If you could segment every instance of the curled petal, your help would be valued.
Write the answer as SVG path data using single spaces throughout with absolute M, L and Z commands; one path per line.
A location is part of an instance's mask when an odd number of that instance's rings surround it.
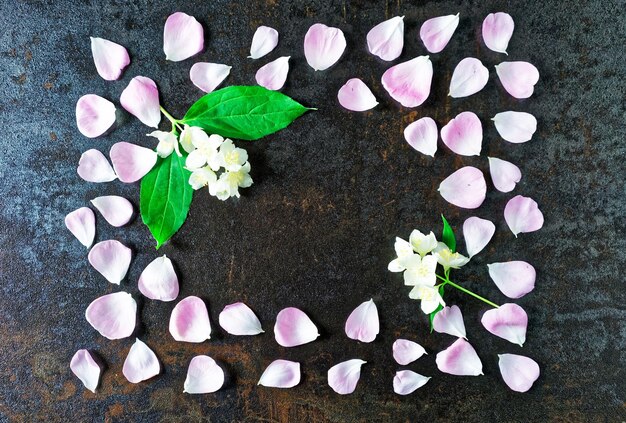
M 130 59 L 126 48 L 118 44 L 108 40 L 100 38 L 90 37 L 91 43 L 91 48 L 94 61 L 98 74 L 104 79 L 110 81 L 119 79 L 124 68 L 130 64 Z
M 265 369 L 258 383 L 258 385 L 277 388 L 290 388 L 299 384 L 301 377 L 300 363 L 286 360 L 279 359 L 274 361 Z
M 503 62 L 495 66 L 497 75 L 506 91 L 515 98 L 523 99 L 532 96 L 534 89 L 534 85 L 539 81 L 539 72 L 535 66 L 527 62 L 519 61 L 515 62 Z
M 402 52 L 404 41 L 404 16 L 400 17 L 396 16 L 377 25 L 370 30 L 367 35 L 367 40 L 368 50 L 373 54 L 386 61 L 391 61 L 397 59 Z
M 110 196 L 103 196 L 95 198 L 91 202 L 103 216 L 108 223 L 115 227 L 123 226 L 129 222 L 133 214 L 133 207 L 129 200 L 122 197 L 112 195 Z
M 106 99 L 94 94 L 88 94 L 81 97 L 76 104 L 76 120 L 79 131 L 85 136 L 90 138 L 94 138 L 103 134 L 115 123 L 116 117 L 116 109 L 113 103 Z
M 491 309 L 485 312 L 481 320 L 482 325 L 491 333 L 508 341 L 522 346 L 525 341 L 528 321 L 528 317 L 523 308 L 516 304 L 512 303 L 502 304 L 499 308 Z
M 393 343 L 392 348 L 393 356 L 396 362 L 401 365 L 407 365 L 418 359 L 425 354 L 427 354 L 425 350 L 422 346 L 415 342 L 409 340 L 403 339 L 398 339 Z
M 225 306 L 219 317 L 219 325 L 230 334 L 235 335 L 256 335 L 264 332 L 262 328 L 261 323 L 253 311 L 245 304 L 241 302 L 236 303 Z
M 79 378 L 85 387 L 94 393 L 99 383 L 101 371 L 100 367 L 96 362 L 89 351 L 85 349 L 81 349 L 76 352 L 72 358 L 70 364 L 70 368 L 75 375 Z
M 83 245 L 88 248 L 91 246 L 95 237 L 95 216 L 92 210 L 87 207 L 82 207 L 68 214 L 65 218 L 65 224 L 68 229 L 79 241 Z
M 467 252 L 470 258 L 482 251 L 492 238 L 496 229 L 494 224 L 488 220 L 475 217 L 471 217 L 466 219 L 463 225 L 463 235 Z
M 501 192 L 509 192 L 513 190 L 522 177 L 520 169 L 515 165 L 507 161 L 496 158 L 489 157 L 489 167 L 492 181 L 496 189 Z
M 429 117 L 424 117 L 406 126 L 404 133 L 404 137 L 411 147 L 423 154 L 434 157 L 435 153 L 437 150 L 438 130 L 435 121 Z
M 527 392 L 538 378 L 540 374 L 540 370 L 538 365 L 535 361 L 528 357 L 514 354 L 502 354 L 497 356 L 499 357 L 499 367 L 503 379 L 510 389 L 517 392 Z
M 482 204 L 486 196 L 486 183 L 483 174 L 478 168 L 467 166 L 456 171 L 441 182 L 438 190 L 444 199 L 450 203 L 462 208 L 471 209 L 476 209 Z
M 282 88 L 286 81 L 289 69 L 289 56 L 283 56 L 261 67 L 257 72 L 255 78 L 257 83 L 261 86 L 270 90 L 278 90 Z
M 537 203 L 531 198 L 518 195 L 508 201 L 504 211 L 504 216 L 508 226 L 516 237 L 520 233 L 526 233 L 536 231 L 542 227 L 544 222 L 544 218 L 542 213 L 539 209 Z
M 206 305 L 203 300 L 195 296 L 188 296 L 179 302 L 172 311 L 169 324 L 169 330 L 174 339 L 178 341 L 196 343 L 200 343 L 210 338 L 211 330 L 211 326 Z
M 446 125 L 441 130 L 441 136 L 444 143 L 454 152 L 460 155 L 467 156 L 480 155 L 482 147 L 483 132 L 481 122 L 477 115 L 472 112 L 461 112 Z
M 86 181 L 99 183 L 104 182 L 109 182 L 114 180 L 118 177 L 104 155 L 99 150 L 91 149 L 86 151 L 81 155 L 77 171 L 80 177 Z
M 95 329 L 103 336 L 111 340 L 129 337 L 133 332 L 135 328 L 137 309 L 137 305 L 131 294 L 124 292 L 118 292 L 102 296 L 94 300 L 88 307 L 85 313 L 86 319 L 94 329 Z
M 461 338 L 466 338 L 466 333 L 462 313 L 459 307 L 454 305 L 450 307 L 446 306 L 435 315 L 433 321 L 433 329 L 439 333 L 444 333 Z
M 502 138 L 513 143 L 522 143 L 530 140 L 537 129 L 537 120 L 532 114 L 524 112 L 507 111 L 496 114 L 493 119 L 496 129 Z
M 522 261 L 511 261 L 507 262 L 488 264 L 489 275 L 501 292 L 508 297 L 515 299 L 522 297 L 534 289 L 536 277 L 536 272 L 533 266 L 526 262 Z
M 138 283 L 138 287 L 141 293 L 148 298 L 155 300 L 166 301 L 173 301 L 178 297 L 179 291 L 179 282 L 171 260 L 165 254 L 161 257 L 158 257 L 148 264 L 141 274 Z
M 290 307 L 282 310 L 278 313 L 274 330 L 275 338 L 278 344 L 285 347 L 292 347 L 308 343 L 314 341 L 319 335 L 317 328 L 308 316 L 302 311 L 294 307 Z
M 450 82 L 449 95 L 454 98 L 466 97 L 481 91 L 487 83 L 489 78 L 489 72 L 479 59 L 469 57 L 462 60 L 455 68 Z
M 190 70 L 190 78 L 193 84 L 204 92 L 209 93 L 219 86 L 229 74 L 232 67 L 227 65 L 212 63 L 198 62 L 193 65 Z
M 166 60 L 175 61 L 175 62 L 184 60 L 202 51 L 204 44 L 204 34 L 202 25 L 193 17 L 181 12 L 176 12 L 167 18 L 164 28 L 164 38 L 163 49 L 166 56 Z
M 132 345 L 123 365 L 123 369 L 122 371 L 127 380 L 132 383 L 139 383 L 160 374 L 160 364 L 154 352 L 144 343 L 138 339 L 136 339 L 135 343 Z
M 273 28 L 265 26 L 259 26 L 255 32 L 252 41 L 250 49 L 250 54 L 249 58 L 258 59 L 269 53 L 277 46 L 279 35 L 277 31 Z
M 397 371 L 393 380 L 394 393 L 401 395 L 407 395 L 412 393 L 416 390 L 423 386 L 432 378 L 426 377 L 415 372 L 408 370 L 403 370 L 401 371 Z
M 351 313 L 346 322 L 345 327 L 345 334 L 351 339 L 357 340 L 368 343 L 374 341 L 379 332 L 379 321 L 378 310 L 372 298 L 370 300 L 362 303 Z
M 199 394 L 212 393 L 217 391 L 223 386 L 225 378 L 224 371 L 211 357 L 204 355 L 200 355 L 192 358 L 188 368 L 186 379 L 184 383 L 184 393 L 193 394 Z
M 476 352 L 469 342 L 462 338 L 460 338 L 445 350 L 438 353 L 436 357 L 436 363 L 439 370 L 444 373 L 461 376 L 474 376 L 483 375 L 482 368 L 482 363 Z
M 345 83 L 338 91 L 338 102 L 345 108 L 352 111 L 365 111 L 374 108 L 378 103 L 374 95 L 364 82 L 358 78 L 352 78 Z
M 137 76 L 132 79 L 128 85 L 123 91 L 120 97 L 120 102 L 123 108 L 138 118 L 144 124 L 151 127 L 157 128 L 161 118 L 159 98 L 159 93 L 155 82 L 149 78 L 141 76 Z
M 140 179 L 148 173 L 156 163 L 158 156 L 156 152 L 147 148 L 125 142 L 120 142 L 113 145 L 109 153 L 113 166 L 120 180 L 125 183 L 131 183 Z
M 507 54 L 506 50 L 514 30 L 514 22 L 512 18 L 509 14 L 502 12 L 490 13 L 484 20 L 482 26 L 482 36 L 486 46 L 493 51 Z
M 438 53 L 442 51 L 449 42 L 457 27 L 459 22 L 459 14 L 455 15 L 449 15 L 432 18 L 424 22 L 420 30 L 420 37 L 426 48 L 431 53 Z
M 328 384 L 338 394 L 344 395 L 353 393 L 360 378 L 361 366 L 367 362 L 359 359 L 351 359 L 335 365 L 328 370 Z
M 346 47 L 346 41 L 343 33 L 339 28 L 329 27 L 320 23 L 318 23 L 311 26 L 307 32 L 304 39 L 304 51 L 307 62 L 314 70 L 325 70 L 337 62 L 342 55 Z
M 116 240 L 109 240 L 100 242 L 93 246 L 88 255 L 88 259 L 91 265 L 110 282 L 119 285 L 126 275 L 131 261 L 132 251 L 120 242 Z
M 392 98 L 406 107 L 415 107 L 421 105 L 429 97 L 433 73 L 432 63 L 428 56 L 420 56 L 411 60 L 396 65 L 391 67 L 385 71 L 381 78 L 382 84 Z

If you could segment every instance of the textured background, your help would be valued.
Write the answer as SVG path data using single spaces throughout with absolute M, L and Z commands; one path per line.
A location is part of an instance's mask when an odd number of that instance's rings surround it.
M 626 1 L 571 2 L 551 1 L 342 2 L 269 0 L 265 2 L 200 1 L 2 1 L 0 5 L 0 239 L 0 421 L 267 421 L 271 422 L 446 421 L 518 421 L 609 422 L 626 420 L 625 393 L 626 315 L 624 287 L 625 254 L 624 158 Z M 115 141 L 154 145 L 144 134 L 150 130 L 120 108 L 117 127 L 109 136 L 93 140 L 83 137 L 75 127 L 74 106 L 81 94 L 97 93 L 116 102 L 130 78 L 141 73 L 158 81 L 163 105 L 177 117 L 201 94 L 188 80 L 189 67 L 197 61 L 213 61 L 234 66 L 226 84 L 253 84 L 255 69 L 281 55 L 291 55 L 291 70 L 284 92 L 319 111 L 305 115 L 286 130 L 246 147 L 250 153 L 255 183 L 238 201 L 219 202 L 204 191 L 196 194 L 186 225 L 162 251 L 175 261 L 181 280 L 181 297 L 196 294 L 208 301 L 215 337 L 200 345 L 174 343 L 166 328 L 173 303 L 147 302 L 138 293 L 136 282 L 141 271 L 156 255 L 150 235 L 137 217 L 129 227 L 114 229 L 98 216 L 97 240 L 119 239 L 133 248 L 134 256 L 127 280 L 120 286 L 139 299 L 141 322 L 136 334 L 155 350 L 163 365 L 163 375 L 138 385 L 129 384 L 121 374 L 122 363 L 134 338 L 108 342 L 85 322 L 84 310 L 95 297 L 118 290 L 87 265 L 86 250 L 64 229 L 63 216 L 99 195 L 121 194 L 138 204 L 139 184 L 91 184 L 80 180 L 75 170 L 81 152 L 94 147 L 106 152 Z M 538 271 L 537 288 L 519 302 L 531 316 L 524 350 L 487 333 L 478 322 L 485 306 L 451 291 L 446 300 L 462 306 L 469 337 L 484 362 L 484 377 L 455 377 L 437 372 L 434 354 L 454 341 L 448 335 L 428 334 L 426 320 L 399 277 L 386 271 L 395 235 L 407 236 L 412 228 L 440 231 L 439 213 L 444 211 L 455 228 L 473 214 L 496 221 L 497 234 L 487 249 L 455 276 L 456 280 L 498 302 L 506 301 L 488 277 L 486 263 L 516 259 L 530 261 Z M 445 51 L 431 56 L 436 71 L 431 96 L 421 108 L 404 110 L 381 89 L 380 76 L 389 65 L 366 53 L 365 34 L 375 24 L 394 15 L 406 15 L 404 60 L 426 53 L 418 37 L 419 27 L 426 18 L 460 12 L 462 20 Z M 482 157 L 458 157 L 442 146 L 434 160 L 411 150 L 401 135 L 406 124 L 426 114 L 441 125 L 463 110 L 474 110 L 484 122 L 485 137 Z M 476 213 L 448 206 L 435 191 L 440 181 L 455 169 L 470 163 L 488 172 L 487 155 L 518 163 L 524 176 L 513 194 L 496 193 L 491 185 L 484 205 Z M 480 39 L 480 23 L 489 12 L 508 11 L 517 23 L 507 59 L 532 61 L 542 75 L 532 99 L 515 100 L 503 91 L 492 67 L 506 57 L 487 50 Z M 167 15 L 180 10 L 196 16 L 206 29 L 206 50 L 198 56 L 178 64 L 164 61 L 161 30 Z M 316 21 L 341 27 L 349 45 L 338 65 L 316 74 L 305 62 L 301 43 L 307 28 Z M 421 342 L 431 354 L 407 367 L 434 378 L 426 386 L 408 397 L 395 396 L 390 383 L 398 367 L 391 357 L 391 344 L 400 335 Z M 271 330 L 276 313 L 285 306 L 298 306 L 310 314 L 323 334 L 317 342 L 287 350 L 275 344 Z M 190 357 L 204 352 L 224 362 L 231 381 L 217 394 L 192 396 L 181 393 Z M 118 82 L 106 82 L 96 74 L 89 47 L 90 35 L 114 40 L 128 47 L 133 62 Z M 508 390 L 498 374 L 497 353 L 523 353 L 539 361 L 543 373 L 530 392 L 521 395 Z M 541 231 L 514 238 L 501 216 L 507 200 L 516 193 L 536 198 L 547 220 Z M 489 85 L 471 98 L 453 100 L 446 96 L 451 72 L 458 61 L 467 56 L 479 57 L 490 69 Z M 259 314 L 267 333 L 256 337 L 228 337 L 215 322 L 223 306 L 243 299 Z M 532 142 L 513 146 L 500 139 L 488 118 L 509 109 L 533 112 L 540 124 Z M 364 345 L 346 338 L 342 326 L 351 309 L 373 297 L 381 314 L 381 333 L 374 343 Z M 79 347 L 96 351 L 108 365 L 97 394 L 87 392 L 69 370 L 69 360 Z M 290 391 L 257 387 L 255 383 L 268 362 L 280 357 L 302 362 L 303 382 Z M 337 89 L 350 77 L 362 77 L 382 103 L 369 113 L 350 113 L 338 107 Z M 327 387 L 326 370 L 338 361 L 358 357 L 368 361 L 355 394 L 343 398 Z M 246 58 L 253 31 L 262 23 L 279 29 L 279 48 L 256 62 Z

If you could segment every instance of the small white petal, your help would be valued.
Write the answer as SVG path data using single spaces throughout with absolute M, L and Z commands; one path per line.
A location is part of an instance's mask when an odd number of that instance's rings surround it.
M 540 375 L 540 370 L 538 364 L 533 360 L 524 356 L 513 354 L 504 354 L 498 355 L 499 359 L 499 367 L 503 379 L 510 389 L 517 392 L 525 392 L 529 390 Z
M 81 97 L 76 104 L 76 120 L 79 131 L 86 137 L 93 138 L 100 136 L 109 130 L 116 120 L 116 109 L 113 103 L 106 99 L 93 94 L 88 94 Z
M 438 190 L 443 198 L 450 203 L 459 207 L 469 209 L 476 209 L 482 204 L 486 197 L 486 183 L 482 171 L 472 166 L 466 166 L 456 171 L 441 182 Z
M 509 192 L 513 190 L 522 177 L 520 169 L 515 165 L 507 161 L 496 158 L 488 157 L 491 179 L 496 189 L 501 192 Z
M 512 143 L 521 143 L 529 141 L 531 139 L 537 128 L 537 120 L 532 114 L 524 112 L 508 111 L 496 114 L 492 119 L 497 131 L 503 139 Z
M 217 391 L 223 386 L 225 378 L 224 371 L 211 357 L 204 355 L 200 355 L 192 358 L 188 368 L 186 379 L 184 383 L 184 393 L 193 394 L 199 394 L 212 393 Z
M 424 117 L 406 126 L 404 133 L 404 137 L 411 147 L 423 154 L 434 157 L 435 153 L 437 150 L 438 130 L 435 121 L 429 117 Z
M 81 155 L 77 171 L 80 177 L 86 181 L 99 183 L 112 181 L 118 178 L 105 156 L 100 151 L 93 149 L 91 149 L 86 151 Z
M 140 340 L 136 339 L 135 343 L 132 345 L 123 365 L 123 369 L 122 372 L 128 381 L 132 383 L 139 383 L 160 374 L 160 364 L 154 352 L 144 343 Z
M 279 90 L 284 86 L 289 72 L 289 56 L 283 56 L 261 67 L 257 72 L 255 78 L 257 83 L 261 86 L 270 90 Z
M 235 335 L 256 335 L 264 332 L 262 328 L 261 323 L 253 311 L 245 304 L 241 302 L 236 303 L 225 306 L 219 317 L 219 325 L 230 334 Z
M 181 61 L 193 56 L 203 50 L 204 46 L 204 34 L 202 26 L 194 17 L 181 12 L 176 12 L 168 17 L 164 26 L 163 45 L 163 49 L 166 56 L 166 60 L 175 61 Z
M 339 28 L 329 27 L 320 23 L 318 23 L 311 26 L 307 32 L 304 39 L 304 51 L 307 62 L 314 70 L 326 70 L 337 62 L 342 55 L 346 47 L 346 41 L 343 33 Z
M 265 26 L 259 26 L 255 32 L 252 41 L 250 49 L 250 54 L 249 58 L 258 59 L 271 52 L 278 44 L 279 35 L 277 31 L 273 28 Z
M 279 345 L 286 347 L 292 347 L 302 345 L 316 340 L 319 335 L 318 329 L 308 316 L 302 311 L 293 307 L 289 307 L 280 311 L 277 316 L 274 328 L 275 339 Z
M 108 294 L 98 298 L 91 303 L 86 310 L 85 315 L 86 319 L 93 328 L 97 330 L 100 334 L 108 339 L 120 339 L 125 338 L 131 335 L 135 329 L 137 309 L 137 305 L 131 294 L 124 292 L 115 292 L 117 293 Z
M 141 274 L 138 283 L 138 287 L 141 293 L 148 298 L 155 300 L 166 301 L 173 301 L 178 297 L 179 291 L 179 282 L 171 260 L 165 254 L 162 257 L 158 257 L 148 264 Z
M 346 322 L 345 327 L 345 332 L 348 337 L 352 339 L 368 343 L 374 341 L 379 332 L 379 323 L 378 310 L 372 298 L 370 300 L 362 303 L 351 313 Z
M 378 103 L 375 97 L 371 91 L 363 81 L 357 78 L 352 78 L 345 83 L 338 91 L 338 102 L 345 108 L 352 111 L 365 111 L 374 108 Z
M 91 250 L 88 255 L 88 259 L 91 265 L 110 282 L 119 285 L 126 275 L 132 258 L 132 251 L 120 242 L 116 240 L 108 240 L 97 243 Z
M 200 343 L 210 338 L 211 331 L 211 327 L 207 308 L 203 300 L 194 296 L 188 296 L 179 302 L 172 311 L 169 324 L 169 331 L 175 340 L 183 342 Z
M 493 51 L 506 54 L 507 47 L 514 30 L 514 22 L 512 18 L 509 14 L 502 12 L 490 13 L 484 20 L 482 26 L 482 36 L 486 46 Z
M 216 89 L 225 79 L 230 74 L 231 66 L 222 64 L 199 62 L 193 65 L 190 70 L 190 78 L 193 84 L 204 92 L 209 93 Z
M 397 371 L 393 381 L 394 393 L 401 395 L 406 395 L 410 394 L 421 387 L 425 385 L 432 377 L 426 377 L 415 372 L 408 370 L 403 370 L 401 371 Z
M 100 38 L 90 37 L 91 43 L 91 48 L 94 61 L 98 73 L 103 79 L 111 81 L 119 79 L 124 68 L 130 64 L 130 59 L 126 48 L 118 44 L 108 40 Z
M 97 387 L 100 379 L 101 369 L 94 359 L 89 351 L 85 349 L 81 349 L 75 353 L 71 360 L 70 367 L 73 373 L 80 379 L 84 386 L 92 392 L 95 393 Z
M 113 195 L 109 196 L 103 196 L 94 198 L 91 202 L 103 216 L 108 223 L 115 227 L 119 227 L 128 223 L 132 217 L 133 213 L 133 207 L 129 200 L 122 197 Z
M 328 384 L 338 394 L 344 395 L 353 393 L 360 378 L 361 366 L 367 362 L 359 359 L 351 359 L 335 365 L 328 370 Z
M 481 122 L 477 115 L 472 112 L 463 112 L 459 114 L 441 129 L 441 137 L 445 145 L 454 152 L 460 155 L 467 156 L 480 155 L 482 147 L 483 133 Z
M 65 218 L 65 224 L 68 229 L 79 241 L 83 245 L 88 248 L 91 246 L 95 237 L 95 216 L 92 210 L 87 207 L 82 207 L 68 214 Z
M 301 379 L 300 363 L 291 361 L 278 359 L 272 362 L 264 371 L 258 383 L 260 385 L 268 387 L 283 388 L 290 388 L 299 384 Z
M 451 97 L 456 98 L 466 97 L 474 94 L 482 90 L 488 82 L 489 76 L 489 72 L 479 59 L 469 57 L 461 60 L 454 70 L 450 83 L 449 94 Z
M 534 85 L 539 81 L 539 72 L 535 66 L 530 63 L 521 61 L 515 62 L 503 62 L 495 66 L 496 72 L 502 85 L 507 92 L 515 98 L 522 99 L 530 97 L 534 91 Z
M 437 53 L 442 51 L 449 42 L 457 27 L 459 22 L 459 14 L 455 15 L 449 15 L 432 18 L 424 22 L 420 29 L 420 37 L 426 48 L 431 53 Z
M 464 338 L 460 338 L 445 350 L 438 353 L 436 357 L 436 362 L 438 369 L 444 373 L 461 376 L 474 376 L 483 375 L 482 368 L 482 363 L 473 347 Z
M 404 43 L 404 24 L 403 17 L 396 16 L 378 24 L 369 31 L 367 35 L 367 40 L 368 50 L 373 54 L 386 61 L 391 61 L 396 59 L 401 55 Z
M 463 225 L 463 235 L 467 252 L 470 258 L 482 251 L 492 238 L 495 233 L 496 227 L 491 221 L 475 217 L 471 217 L 466 219 Z
M 533 290 L 535 285 L 536 275 L 536 271 L 532 265 L 523 261 L 511 261 L 507 262 L 487 264 L 489 275 L 501 292 L 508 297 L 515 299 L 520 298 Z
M 433 328 L 436 332 L 449 334 L 456 337 L 462 338 L 466 338 L 466 332 L 462 314 L 460 308 L 455 305 L 450 307 L 446 306 L 435 315 L 433 319 Z
M 425 354 L 427 354 L 425 350 L 422 346 L 415 342 L 409 340 L 403 339 L 398 339 L 393 343 L 392 350 L 393 356 L 396 362 L 401 365 L 407 365 L 418 359 Z

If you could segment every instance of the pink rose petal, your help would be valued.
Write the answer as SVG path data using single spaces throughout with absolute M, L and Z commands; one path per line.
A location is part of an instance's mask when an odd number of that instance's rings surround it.
M 415 372 L 408 370 L 403 370 L 401 371 L 397 371 L 393 380 L 393 386 L 395 394 L 404 395 L 408 395 L 412 393 L 416 390 L 423 386 L 432 378 L 426 377 Z
M 138 287 L 141 293 L 148 298 L 155 300 L 166 301 L 173 301 L 178 297 L 179 291 L 179 282 L 171 260 L 165 254 L 161 257 L 158 257 L 148 264 L 141 274 L 138 283 Z
M 466 333 L 462 313 L 459 307 L 455 305 L 450 307 L 446 306 L 435 315 L 433 321 L 433 328 L 436 332 L 449 334 L 456 337 L 462 338 L 466 338 Z
M 225 306 L 219 317 L 219 325 L 230 334 L 235 335 L 256 335 L 264 332 L 262 328 L 261 323 L 253 311 L 245 304 L 241 302 L 236 303 Z
M 193 65 L 190 70 L 190 78 L 193 84 L 204 92 L 209 93 L 211 92 L 221 84 L 230 73 L 232 67 L 227 65 L 214 63 L 198 62 Z
M 122 373 L 130 383 L 139 383 L 160 374 L 160 364 L 154 352 L 144 343 L 137 338 L 135 342 L 132 346 L 124 362 Z
M 199 355 L 192 358 L 188 368 L 186 379 L 184 383 L 184 393 L 193 394 L 199 394 L 212 393 L 217 391 L 224 385 L 225 375 L 223 369 L 211 357 L 204 355 Z
M 353 393 L 360 378 L 361 366 L 367 362 L 359 359 L 351 359 L 335 365 L 328 370 L 328 384 L 338 394 L 344 395 Z
M 420 29 L 420 37 L 426 48 L 431 53 L 438 53 L 442 51 L 449 42 L 457 27 L 459 22 L 459 14 L 455 15 L 449 15 L 432 18 L 424 22 Z
M 71 371 L 80 379 L 84 386 L 92 392 L 95 393 L 97 387 L 99 383 L 101 373 L 101 369 L 94 359 L 89 351 L 85 349 L 82 349 L 77 351 L 71 359 L 70 366 Z
M 250 54 L 249 58 L 258 59 L 268 54 L 277 46 L 279 35 L 277 31 L 273 28 L 265 26 L 259 26 L 255 32 L 252 41 L 250 49 Z
M 159 98 L 159 93 L 155 82 L 149 78 L 141 76 L 137 76 L 132 79 L 128 85 L 123 91 L 120 97 L 120 102 L 123 108 L 138 118 L 144 124 L 151 127 L 157 128 L 161 118 Z
M 482 36 L 486 46 L 493 51 L 507 54 L 506 51 L 514 30 L 514 22 L 512 18 L 509 14 L 502 12 L 490 13 L 484 20 L 482 26 Z
M 379 321 L 378 310 L 372 298 L 368 301 L 364 302 L 351 312 L 347 320 L 345 326 L 345 334 L 351 339 L 357 340 L 368 343 L 374 341 L 379 332 Z
M 92 327 L 98 331 L 103 336 L 112 340 L 125 338 L 131 336 L 135 329 L 137 309 L 137 305 L 131 294 L 124 292 L 117 292 L 99 297 L 90 303 L 85 313 L 86 319 Z
M 76 104 L 76 120 L 79 131 L 85 136 L 89 138 L 95 138 L 105 133 L 116 122 L 116 109 L 113 103 L 106 99 L 94 94 L 88 94 L 81 97 Z
M 158 156 L 156 152 L 147 148 L 125 142 L 119 142 L 112 146 L 109 153 L 113 166 L 120 180 L 125 183 L 129 183 L 136 182 L 148 173 L 156 163 Z
M 166 60 L 175 61 L 175 62 L 184 60 L 202 51 L 204 46 L 204 33 L 202 25 L 193 17 L 181 12 L 176 12 L 168 17 L 164 26 L 163 45 L 163 49 L 166 56 Z
M 512 303 L 502 304 L 499 308 L 491 309 L 485 312 L 481 320 L 482 325 L 491 333 L 512 343 L 522 346 L 525 341 L 528 321 L 528 317 L 523 308 L 516 304 Z
M 441 182 L 438 190 L 443 198 L 450 203 L 459 207 L 469 209 L 476 209 L 482 204 L 486 196 L 486 183 L 482 172 L 477 168 L 470 166 L 466 166 L 456 171 Z
M 375 97 L 371 91 L 363 81 L 357 78 L 352 78 L 345 83 L 338 91 L 338 102 L 345 108 L 352 111 L 365 111 L 374 108 L 378 103 Z
M 396 59 L 401 55 L 404 43 L 404 16 L 400 17 L 396 16 L 378 24 L 369 31 L 367 35 L 367 40 L 368 50 L 373 54 L 386 61 L 391 61 Z
M 112 195 L 108 196 L 100 196 L 90 201 L 98 210 L 109 224 L 115 227 L 119 227 L 128 223 L 132 217 L 133 213 L 133 207 L 129 200 L 119 196 Z
M 536 272 L 533 266 L 526 262 L 522 261 L 510 261 L 506 262 L 488 264 L 489 275 L 501 292 L 508 297 L 515 299 L 522 297 L 534 289 L 536 277 Z
M 261 86 L 270 90 L 278 90 L 282 88 L 286 81 L 289 70 L 289 56 L 283 56 L 261 67 L 257 72 L 255 78 L 257 83 Z
M 175 340 L 183 342 L 200 343 L 210 339 L 211 327 L 207 308 L 203 300 L 195 296 L 188 296 L 179 302 L 172 311 L 169 324 L 169 331 Z
M 307 32 L 304 39 L 304 51 L 307 62 L 314 70 L 326 70 L 337 62 L 342 55 L 346 47 L 346 41 L 343 33 L 339 28 L 329 27 L 320 23 L 318 23 L 311 26 Z
M 88 259 L 91 265 L 110 282 L 119 285 L 126 275 L 132 258 L 132 251 L 122 243 L 116 240 L 108 240 L 97 243 L 91 250 L 88 255 Z
M 393 356 L 396 362 L 401 365 L 407 365 L 413 362 L 421 357 L 425 354 L 427 354 L 425 350 L 422 346 L 415 342 L 409 340 L 403 339 L 397 339 L 392 346 L 392 350 Z
M 445 350 L 438 353 L 436 357 L 436 363 L 439 370 L 444 373 L 461 376 L 474 376 L 483 375 L 482 367 L 482 363 L 473 347 L 464 338 L 460 338 Z
M 493 119 L 496 129 L 502 138 L 512 143 L 522 143 L 530 140 L 537 129 L 537 120 L 532 114 L 523 112 L 507 111 L 496 114 Z
M 406 126 L 404 133 L 404 137 L 411 147 L 423 154 L 434 157 L 437 150 L 438 130 L 435 121 L 429 117 L 424 117 Z
M 527 392 L 538 378 L 540 374 L 540 370 L 538 364 L 533 360 L 524 356 L 513 354 L 502 354 L 497 356 L 499 357 L 499 367 L 503 379 L 510 389 L 517 392 Z
M 282 310 L 278 313 L 274 330 L 275 338 L 278 344 L 285 347 L 292 347 L 302 345 L 316 340 L 319 335 L 317 328 L 308 316 L 302 311 L 294 307 L 290 307 Z
M 279 359 L 272 362 L 264 371 L 258 383 L 258 385 L 277 388 L 290 388 L 299 384 L 301 379 L 300 363 L 286 360 Z
M 450 82 L 449 95 L 454 98 L 460 98 L 472 95 L 482 90 L 488 82 L 489 76 L 489 72 L 479 59 L 469 57 L 462 60 L 455 68 Z
M 382 84 L 392 98 L 406 107 L 415 107 L 421 105 L 429 97 L 433 73 L 432 64 L 428 56 L 420 56 L 411 60 L 396 65 L 391 67 L 385 71 L 381 78 Z
M 501 192 L 509 192 L 513 190 L 522 177 L 520 169 L 515 165 L 507 161 L 496 158 L 488 157 L 490 173 L 492 181 L 496 189 Z
M 118 44 L 108 40 L 100 38 L 90 37 L 91 43 L 91 49 L 94 61 L 98 74 L 104 79 L 110 81 L 117 80 L 121 75 L 124 68 L 130 64 L 130 59 L 126 48 Z
M 495 66 L 497 74 L 505 90 L 511 95 L 516 98 L 522 99 L 530 97 L 533 94 L 534 86 L 539 80 L 539 72 L 535 66 L 527 62 L 518 61 L 516 62 L 503 62 Z
M 539 209 L 537 203 L 531 198 L 518 195 L 507 202 L 504 212 L 504 216 L 508 226 L 516 237 L 520 233 L 526 233 L 536 231 L 542 227 L 544 222 L 544 218 L 542 213 Z
M 482 125 L 477 115 L 472 112 L 461 112 L 446 125 L 441 130 L 441 136 L 444 143 L 451 150 L 457 154 L 467 156 L 480 155 L 482 147 L 483 134 Z
M 92 245 L 95 235 L 96 226 L 95 225 L 95 216 L 92 210 L 87 207 L 82 207 L 68 214 L 65 218 L 65 224 L 68 229 L 79 241 L 83 245 L 88 248 Z
M 99 150 L 91 149 L 86 151 L 81 155 L 77 171 L 80 177 L 86 181 L 99 183 L 104 182 L 109 182 L 114 180 L 118 177 L 104 155 Z
M 482 251 L 492 238 L 495 233 L 496 227 L 491 221 L 475 217 L 471 217 L 466 219 L 463 225 L 463 235 L 467 252 L 470 258 Z

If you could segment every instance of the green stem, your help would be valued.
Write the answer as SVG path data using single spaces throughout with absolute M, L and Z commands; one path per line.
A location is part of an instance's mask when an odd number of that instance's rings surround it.
M 441 285 L 450 285 L 461 291 L 466 293 L 478 299 L 495 308 L 499 308 L 498 305 L 471 291 L 449 280 L 448 276 L 450 271 L 447 271 L 445 278 L 439 275 L 435 275 L 439 278 L 445 282 Z
M 170 114 L 161 106 L 160 105 L 160 110 L 167 119 L 171 122 L 172 126 L 172 128 L 176 127 L 181 131 L 183 130 L 179 124 L 180 121 L 176 119 Z

